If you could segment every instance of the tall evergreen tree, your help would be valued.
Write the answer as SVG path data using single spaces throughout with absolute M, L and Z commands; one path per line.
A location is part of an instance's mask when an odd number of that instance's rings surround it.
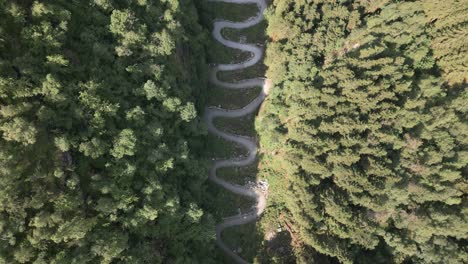
M 270 21 L 268 32 L 272 41 L 267 50 L 268 75 L 275 83 L 272 96 L 268 102 L 258 123 L 262 146 L 269 155 L 265 159 L 272 182 L 279 184 L 271 190 L 288 190 L 284 195 L 278 194 L 273 202 L 277 206 L 284 206 L 303 242 L 320 252 L 337 258 L 344 263 L 462 263 L 467 261 L 465 240 L 468 238 L 465 207 L 466 185 L 463 175 L 466 171 L 466 108 L 461 103 L 466 97 L 466 91 L 450 85 L 465 83 L 463 74 L 467 69 L 463 62 L 466 57 L 463 45 L 450 31 L 457 27 L 462 38 L 468 31 L 462 17 L 452 17 L 456 26 L 444 20 L 438 22 L 437 18 L 461 12 L 467 7 L 457 1 L 443 4 L 441 10 L 431 10 L 437 5 L 420 1 L 381 1 L 374 3 L 359 1 L 274 1 L 267 15 Z M 460 48 L 452 49 L 442 43 L 459 43 Z
M 212 221 L 199 207 L 202 185 L 207 174 L 191 143 L 201 139 L 194 104 L 195 96 L 203 86 L 204 77 L 197 74 L 198 65 L 203 65 L 204 55 L 201 41 L 205 34 L 199 25 L 193 3 L 176 1 L 120 1 L 116 0 L 76 1 L 28 1 L 0 0 L 0 256 L 1 263 L 209 263 L 214 238 Z

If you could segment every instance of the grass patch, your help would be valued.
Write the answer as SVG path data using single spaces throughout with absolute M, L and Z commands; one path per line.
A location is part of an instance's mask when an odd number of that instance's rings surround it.
M 208 92 L 207 105 L 212 106 L 217 106 L 221 107 L 225 109 L 238 109 L 243 107 L 249 103 L 257 97 L 261 91 L 261 87 L 255 88 L 251 88 L 234 90 L 230 89 L 224 89 L 213 86 L 209 86 Z
M 209 134 L 206 141 L 207 147 L 207 157 L 213 159 L 226 159 L 234 157 L 244 156 L 247 155 L 247 150 L 240 145 L 223 139 L 211 134 Z
M 233 134 L 254 137 L 256 136 L 255 125 L 254 126 L 255 117 L 255 113 L 254 113 L 238 118 L 227 118 L 221 117 L 214 120 L 214 124 L 218 127 L 222 128 L 226 132 Z
M 229 82 L 235 82 L 243 80 L 248 79 L 256 78 L 264 76 L 264 74 L 267 68 L 266 67 L 262 62 L 260 62 L 255 65 L 245 69 L 234 71 L 227 71 L 219 72 L 218 75 L 218 79 L 222 81 Z
M 217 41 L 213 40 L 208 44 L 209 53 L 208 51 L 208 61 L 212 63 L 221 64 L 229 64 L 241 62 L 247 60 L 251 56 L 249 52 L 245 52 L 240 50 L 228 48 Z
M 262 232 L 258 228 L 254 221 L 253 223 L 248 224 L 236 227 L 226 229 L 222 234 L 222 238 L 229 247 L 234 250 L 249 263 L 254 263 L 259 261 L 255 258 L 260 250 L 259 246 L 263 238 Z
M 215 183 L 209 181 L 207 191 L 208 196 L 205 202 L 210 209 L 211 214 L 212 214 L 218 219 L 217 222 L 221 222 L 221 219 L 226 217 L 238 215 L 240 210 L 241 214 L 251 211 L 252 207 L 254 204 L 254 200 L 248 197 L 238 195 L 228 191 L 224 189 Z
M 226 39 L 238 42 L 242 36 L 245 38 L 245 43 L 259 44 L 262 45 L 267 41 L 267 36 L 265 30 L 267 26 L 267 21 L 263 21 L 258 24 L 248 28 L 242 29 L 223 28 L 222 34 Z
M 223 168 L 219 170 L 218 171 L 218 175 L 219 177 L 228 181 L 234 183 L 242 185 L 246 184 L 249 181 L 255 181 L 257 176 L 257 162 L 254 162 L 251 166 L 241 167 Z

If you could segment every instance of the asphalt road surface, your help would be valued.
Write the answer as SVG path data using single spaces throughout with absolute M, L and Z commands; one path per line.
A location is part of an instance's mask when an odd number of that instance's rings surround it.
M 251 102 L 246 106 L 240 109 L 230 110 L 214 107 L 210 107 L 206 109 L 204 118 L 207 124 L 209 132 L 226 140 L 234 142 L 242 146 L 248 150 L 248 155 L 244 157 L 216 161 L 210 170 L 209 179 L 221 186 L 227 190 L 239 195 L 247 196 L 255 199 L 256 203 L 254 210 L 248 213 L 225 218 L 216 227 L 217 245 L 229 256 L 239 263 L 248 263 L 243 259 L 232 251 L 221 239 L 221 234 L 225 228 L 246 224 L 257 220 L 266 208 L 266 198 L 263 192 L 250 186 L 244 186 L 231 183 L 217 177 L 217 170 L 221 168 L 230 167 L 241 167 L 250 165 L 255 161 L 257 153 L 257 144 L 253 139 L 244 136 L 227 133 L 220 130 L 212 123 L 214 119 L 220 117 L 226 117 L 233 118 L 247 115 L 257 110 L 265 99 L 271 86 L 270 82 L 263 78 L 258 78 L 245 80 L 234 83 L 223 82 L 218 79 L 217 73 L 221 71 L 229 71 L 245 69 L 258 63 L 264 55 L 263 49 L 252 44 L 244 44 L 231 41 L 224 38 L 221 33 L 224 28 L 244 29 L 256 25 L 264 19 L 264 12 L 267 6 L 265 0 L 212 0 L 214 1 L 231 3 L 236 4 L 249 4 L 253 3 L 257 4 L 259 11 L 256 16 L 248 19 L 242 22 L 234 22 L 222 20 L 215 21 L 212 34 L 215 39 L 227 47 L 249 52 L 253 55 L 246 61 L 234 64 L 218 64 L 211 69 L 210 82 L 225 89 L 241 89 L 259 87 L 263 87 L 261 93 Z

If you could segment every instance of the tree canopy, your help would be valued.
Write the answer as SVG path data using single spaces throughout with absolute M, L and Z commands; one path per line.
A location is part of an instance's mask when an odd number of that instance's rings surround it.
M 271 188 L 273 192 L 286 192 L 282 195 L 278 194 L 273 206 L 284 208 L 304 244 L 346 263 L 465 263 L 468 259 L 466 244 L 468 226 L 466 220 L 467 119 L 466 62 L 466 15 L 467 1 L 339 1 L 286 1 L 274 1 L 268 12 L 270 42 L 267 51 L 268 76 L 276 83 L 270 99 L 266 104 L 258 124 L 262 147 L 266 153 L 267 175 L 278 185 Z
M 214 238 L 213 221 L 200 207 L 199 203 L 207 173 L 192 144 L 202 136 L 195 106 L 196 98 L 203 86 L 205 77 L 198 73 L 204 62 L 203 40 L 206 34 L 198 24 L 196 11 L 190 1 L 143 0 L 133 1 L 107 0 L 81 1 L 30 1 L 0 0 L 0 257 L 1 263 L 209 263 Z
M 215 250 L 214 216 L 218 208 L 207 193 L 207 149 L 220 147 L 210 146 L 198 112 L 205 99 L 207 53 L 212 49 L 211 58 L 223 53 L 207 41 L 208 34 L 200 24 L 194 1 L 172 0 L 27 0 L 0 0 L 0 263 L 217 263 L 220 259 Z M 360 0 L 271 0 L 267 13 L 269 42 L 266 49 L 267 76 L 275 84 L 258 115 L 256 130 L 260 138 L 261 156 L 259 171 L 270 183 L 267 214 L 287 221 L 287 232 L 291 232 L 297 263 L 313 263 L 316 252 L 329 256 L 330 263 L 468 263 L 467 180 L 468 151 L 467 92 L 467 0 L 366 1 Z M 249 4 L 237 9 L 225 3 L 216 7 L 235 17 L 246 16 Z M 222 34 L 263 41 L 256 28 L 254 32 L 227 30 Z M 222 54 L 222 60 L 239 59 L 239 54 Z M 268 263 L 281 262 L 284 258 L 275 255 Z M 247 71 L 235 74 L 253 74 Z

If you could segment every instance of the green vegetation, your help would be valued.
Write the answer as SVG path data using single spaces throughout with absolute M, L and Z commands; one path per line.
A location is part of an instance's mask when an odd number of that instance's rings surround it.
M 202 102 L 200 94 L 205 90 L 205 59 L 203 43 L 207 35 L 198 24 L 196 11 L 191 1 L 159 0 L 32 1 L 0 0 L 0 255 L 1 263 L 212 263 L 211 253 L 214 248 L 214 221 L 199 208 L 207 174 L 205 164 L 199 160 L 200 142 L 206 131 L 200 124 L 195 107 Z
M 265 224 L 282 216 L 291 224 L 292 231 L 298 241 L 295 252 L 298 263 L 311 263 L 311 254 L 314 250 L 335 258 L 344 263 L 466 263 L 468 259 L 467 249 L 468 229 L 466 205 L 467 183 L 467 93 L 466 89 L 467 65 L 466 39 L 468 35 L 466 14 L 468 1 L 315 1 L 275 0 L 268 12 L 270 43 L 267 50 L 268 77 L 276 84 L 256 124 L 264 154 L 260 174 L 271 181 L 270 210 L 278 212 L 264 220 Z
M 237 254 L 241 255 L 250 262 L 250 260 L 253 260 L 253 263 L 259 263 L 258 254 L 259 250 L 260 243 L 263 239 L 262 234 L 258 229 L 256 223 L 252 223 L 244 225 L 238 227 L 226 229 L 222 236 L 223 241 L 225 241 L 227 245 L 234 249 Z
M 206 104 L 209 106 L 216 106 L 225 109 L 238 109 L 243 107 L 250 102 L 256 98 L 260 92 L 261 88 L 260 87 L 256 88 L 250 88 L 237 90 L 228 90 L 220 88 L 214 87 L 210 87 L 210 92 L 207 96 L 207 100 Z
M 243 136 L 253 137 L 257 134 L 255 134 L 254 122 L 255 116 L 252 114 L 249 115 L 237 118 L 219 118 L 214 122 L 217 127 L 223 127 L 223 131 L 228 132 L 232 134 L 245 135 Z
M 225 179 L 230 182 L 242 185 L 246 184 L 249 181 L 253 182 L 256 180 L 257 172 L 257 168 L 258 164 L 254 162 L 254 164 L 244 167 L 227 168 L 223 168 L 218 170 L 218 176 L 223 179 Z
M 204 0 L 202 0 L 197 2 L 197 6 L 201 15 L 200 14 L 200 18 L 202 25 L 203 25 L 211 30 L 213 25 L 214 20 L 221 19 L 231 21 L 242 21 L 247 19 L 256 15 L 258 11 L 256 4 L 236 4 Z
M 464 0 L 452 0 L 446 1 L 442 4 L 436 0 L 429 0 L 424 2 L 423 7 L 426 14 L 426 20 L 431 26 L 431 33 L 432 37 L 431 44 L 433 48 L 434 56 L 437 60 L 437 64 L 441 69 L 444 79 L 450 84 L 466 84 L 468 77 L 468 46 L 465 44 L 468 43 L 468 31 L 466 27 L 467 20 L 466 15 L 468 11 L 468 1 Z
M 251 54 L 226 48 L 208 36 L 215 18 L 242 21 L 256 14 L 257 6 L 201 1 L 154 0 L 100 0 L 86 1 L 48 0 L 0 0 L 0 263 L 230 263 L 215 245 L 214 225 L 223 217 L 248 212 L 254 203 L 251 199 L 233 194 L 206 180 L 210 161 L 246 154 L 243 148 L 210 135 L 199 116 L 206 105 L 234 109 L 245 106 L 258 95 L 260 88 L 231 91 L 207 84 L 207 62 L 230 63 L 246 60 Z M 468 159 L 467 85 L 468 71 L 468 0 L 380 0 L 272 0 L 267 14 L 267 21 L 243 30 L 225 29 L 222 34 L 228 39 L 260 44 L 268 43 L 266 61 L 246 70 L 219 73 L 220 80 L 233 81 L 267 75 L 275 84 L 253 127 L 254 115 L 241 118 L 216 120 L 216 125 L 224 130 L 260 139 L 261 147 L 258 164 L 240 168 L 219 169 L 219 176 L 239 184 L 265 177 L 269 181 L 268 207 L 260 222 L 229 229 L 222 238 L 244 258 L 255 263 L 468 263 L 467 183 Z
M 226 141 L 223 139 L 210 134 L 206 139 L 205 143 L 206 143 L 207 148 L 204 154 L 210 159 L 214 160 L 215 159 L 226 159 L 237 156 L 242 156 L 247 154 L 247 151 L 241 146 L 232 142 Z

